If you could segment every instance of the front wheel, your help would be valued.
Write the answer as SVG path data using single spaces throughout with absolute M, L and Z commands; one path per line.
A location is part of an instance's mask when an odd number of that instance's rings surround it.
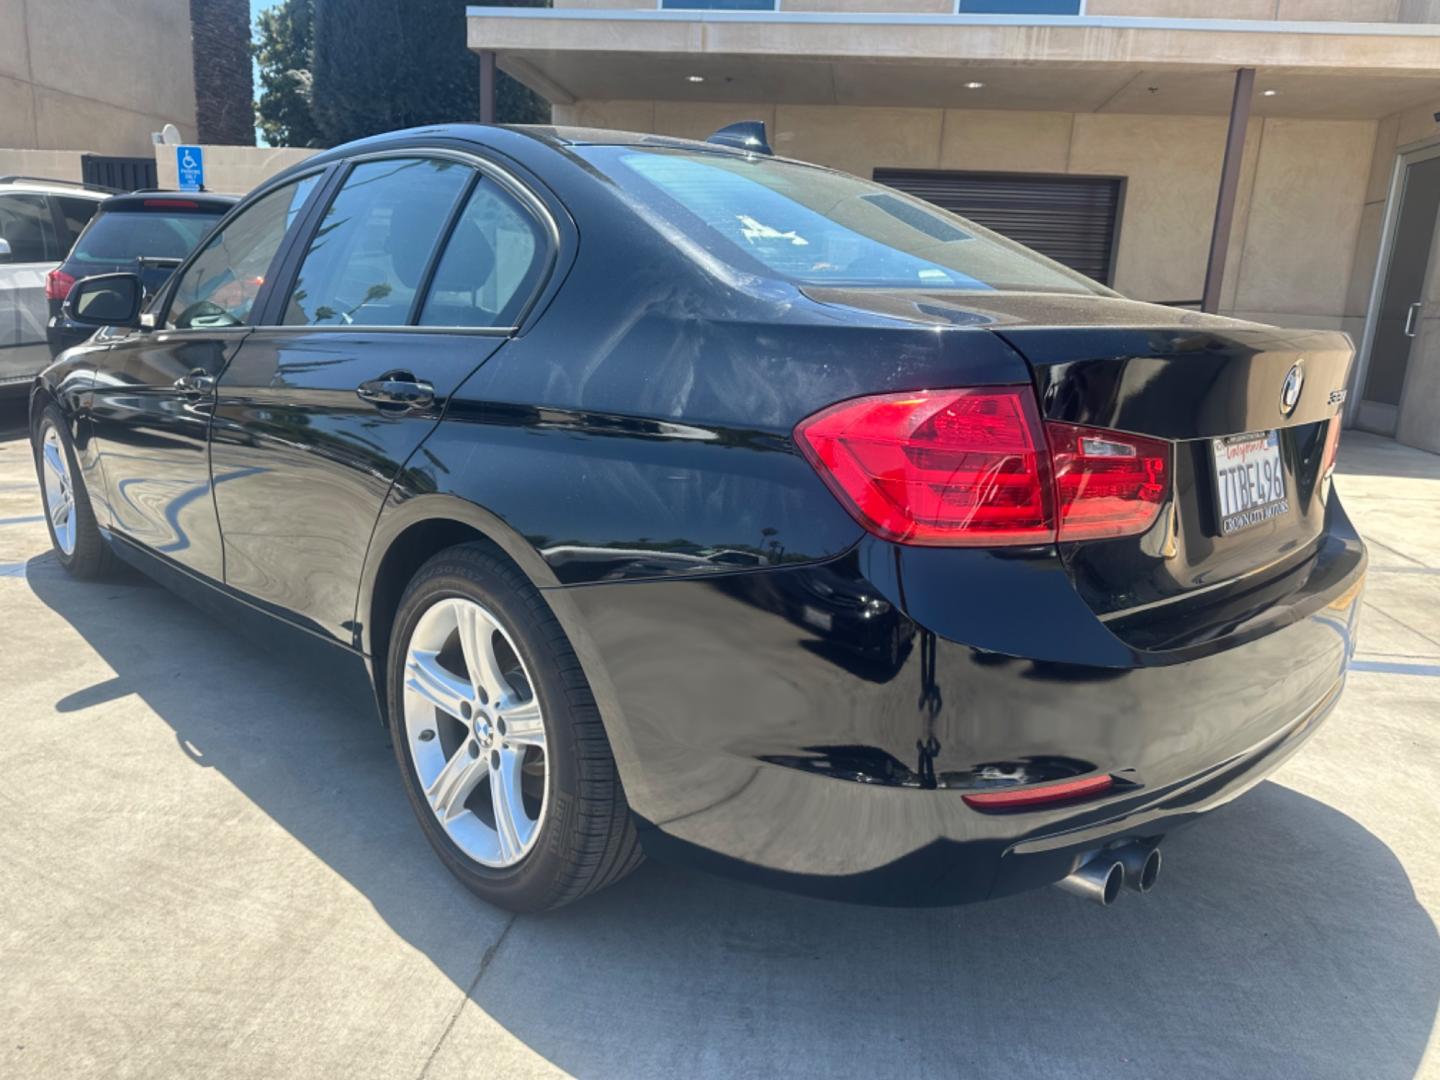
M 388 669 L 388 722 L 407 793 L 429 841 L 452 872 L 479 897 L 511 910 L 534 911 L 560 906 L 618 879 L 640 862 L 638 844 L 600 717 L 576 656 L 543 598 L 516 569 L 476 544 L 443 551 L 420 570 L 402 598 L 391 639 Z
M 47 524 L 57 559 L 68 572 L 80 578 L 98 578 L 110 573 L 114 567 L 114 555 L 98 528 L 83 479 L 80 474 L 64 414 L 52 403 L 38 415 L 32 431 L 32 444 Z

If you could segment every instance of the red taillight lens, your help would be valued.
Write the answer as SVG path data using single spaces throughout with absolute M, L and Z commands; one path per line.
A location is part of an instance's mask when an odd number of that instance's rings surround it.
M 1055 479 L 1058 540 L 1063 542 L 1124 536 L 1143 532 L 1152 525 L 1170 490 L 1171 447 L 1169 442 L 1130 434 L 1047 421 L 1045 425 Z
M 76 281 L 75 277 L 57 268 L 48 272 L 46 277 L 45 292 L 47 300 L 64 301 L 68 296 Z
M 1055 539 L 1047 456 L 1030 387 L 929 391 L 868 397 L 840 403 L 800 423 L 795 441 L 832 489 L 865 526 L 882 537 L 911 544 L 981 546 L 1048 542 Z
M 196 201 L 183 199 L 145 199 L 142 204 L 147 207 L 185 209 L 198 209 L 199 205 Z
M 1329 421 L 1321 464 L 1320 475 L 1322 480 L 1330 478 L 1335 468 L 1343 420 L 1342 416 L 1337 415 Z
M 990 546 L 1086 540 L 1136 534 L 1151 528 L 1170 493 L 1172 446 L 1164 440 L 1054 422 L 1041 425 L 1030 387 L 1012 387 L 927 391 L 860 398 L 828 408 L 796 426 L 796 444 L 856 518 L 876 535 L 903 543 L 934 546 Z
M 1001 789 L 963 794 L 962 799 L 969 805 L 977 809 L 994 810 L 1016 809 L 1097 796 L 1114 786 L 1113 778 L 1107 774 L 1016 789 Z

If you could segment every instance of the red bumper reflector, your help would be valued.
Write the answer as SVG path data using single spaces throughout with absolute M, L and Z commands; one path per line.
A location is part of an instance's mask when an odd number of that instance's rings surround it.
M 1107 774 L 1014 789 L 1000 789 L 963 794 L 962 798 L 971 807 L 988 810 L 1015 809 L 1094 796 L 1110 789 L 1114 783 L 1113 778 Z

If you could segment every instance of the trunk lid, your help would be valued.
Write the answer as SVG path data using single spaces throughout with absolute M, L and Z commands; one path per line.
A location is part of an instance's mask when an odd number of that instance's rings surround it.
M 1013 347 L 1029 364 L 1043 419 L 1164 438 L 1174 445 L 1172 495 L 1153 528 L 1138 536 L 1060 544 L 1060 555 L 1081 597 L 1119 636 L 1139 648 L 1170 648 L 1222 634 L 1303 584 L 1325 533 L 1328 496 L 1320 474 L 1328 423 L 1340 410 L 1353 353 L 1349 338 L 1339 332 L 1288 330 L 1114 298 L 1003 293 L 965 294 L 812 290 L 814 298 L 909 321 L 956 326 L 986 326 Z M 1258 470 L 1279 459 L 1280 483 L 1253 489 L 1237 480 L 1249 460 Z M 1269 450 L 1231 437 L 1274 431 Z M 1293 406 L 1281 398 L 1294 371 L 1302 378 Z M 1250 501 L 1257 490 L 1273 502 Z

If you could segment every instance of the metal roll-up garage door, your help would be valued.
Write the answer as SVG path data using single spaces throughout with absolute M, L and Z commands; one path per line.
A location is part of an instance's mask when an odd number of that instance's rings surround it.
M 1122 178 L 923 170 L 875 169 L 874 179 L 961 215 L 1032 248 L 1104 284 L 1111 283 L 1118 220 L 1124 182 Z

